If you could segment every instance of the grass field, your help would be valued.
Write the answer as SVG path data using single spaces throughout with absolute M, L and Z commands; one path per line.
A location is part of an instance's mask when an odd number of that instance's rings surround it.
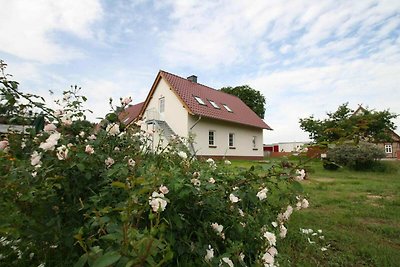
M 292 216 L 288 225 L 288 236 L 278 244 L 278 250 L 289 257 L 279 257 L 280 266 L 400 266 L 400 161 L 384 162 L 388 170 L 384 172 L 358 172 L 346 169 L 341 169 L 337 171 L 328 171 L 323 169 L 321 162 L 313 162 L 309 164 L 313 171 L 306 181 L 302 182 L 310 203 L 310 208 L 296 212 Z M 300 228 L 313 229 L 314 235 L 300 233 Z M 237 166 L 247 166 L 260 163 L 240 162 L 233 162 Z M 326 247 L 327 251 L 322 251 L 320 247 Z M 316 243 L 310 244 L 307 238 Z M 320 229 L 322 233 L 315 232 Z M 319 239 L 321 235 L 325 239 Z

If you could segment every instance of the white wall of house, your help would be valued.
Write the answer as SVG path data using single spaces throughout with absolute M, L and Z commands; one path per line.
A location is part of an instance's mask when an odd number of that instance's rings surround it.
M 184 137 L 188 137 L 188 113 L 181 102 L 165 81 L 161 79 L 156 88 L 154 92 L 153 96 L 148 105 L 145 113 L 146 119 L 150 119 L 154 115 L 156 120 L 162 120 L 166 121 L 173 131 L 178 135 Z M 164 97 L 164 112 L 160 112 L 160 99 Z
M 263 157 L 263 130 L 258 128 L 251 127 L 233 123 L 205 118 L 203 118 L 192 128 L 192 133 L 195 134 L 195 142 L 194 146 L 199 156 L 203 155 L 228 156 L 257 157 Z M 215 147 L 210 147 L 209 142 L 209 131 L 215 131 Z M 189 116 L 189 128 L 195 124 L 198 119 L 198 116 Z M 230 133 L 234 134 L 234 148 L 229 146 L 229 135 Z M 253 137 L 255 137 L 255 147 L 253 144 Z

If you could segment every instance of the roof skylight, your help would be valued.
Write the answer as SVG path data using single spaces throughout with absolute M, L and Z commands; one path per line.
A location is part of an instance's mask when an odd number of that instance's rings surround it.
M 208 100 L 213 107 L 217 109 L 221 109 L 220 108 L 214 101 L 210 100 Z
M 194 96 L 194 97 L 198 103 L 202 105 L 207 105 L 205 103 L 200 97 Z
M 228 108 L 230 107 L 225 104 L 223 104 L 224 108 L 229 112 L 233 112 L 232 109 Z

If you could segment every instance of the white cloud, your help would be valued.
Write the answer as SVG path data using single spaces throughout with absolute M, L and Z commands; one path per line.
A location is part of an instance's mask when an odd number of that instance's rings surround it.
M 44 63 L 59 63 L 63 61 L 78 58 L 83 56 L 83 52 L 78 48 L 61 42 L 53 37 L 59 32 L 68 33 L 81 38 L 90 38 L 93 34 L 90 28 L 91 25 L 102 16 L 102 10 L 98 0 L 92 0 L 84 1 L 76 0 L 72 1 L 64 0 L 53 1 L 49 0 L 33 1 L 13 0 L 15 1 L 0 0 L 0 31 L 3 37 L 0 40 L 0 51 L 17 56 L 22 59 L 32 60 Z
M 275 131 L 265 133 L 266 142 L 289 141 L 304 139 L 307 135 L 300 130 L 298 122 L 300 118 L 312 115 L 322 118 L 326 112 L 335 110 L 342 103 L 349 102 L 351 108 L 356 108 L 359 103 L 377 110 L 389 109 L 393 112 L 400 114 L 400 108 L 398 101 L 400 94 L 398 87 L 400 83 L 400 63 L 394 64 L 382 63 L 368 59 L 343 64 L 318 68 L 302 68 L 266 74 L 257 77 L 247 78 L 247 82 L 253 87 L 261 90 L 267 99 L 266 121 Z M 400 118 L 394 122 L 399 125 Z

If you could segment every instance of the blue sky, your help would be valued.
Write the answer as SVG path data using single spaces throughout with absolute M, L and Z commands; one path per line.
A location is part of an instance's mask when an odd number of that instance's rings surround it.
M 342 103 L 348 102 L 354 110 L 359 103 L 377 110 L 389 109 L 393 112 L 400 113 L 400 0 L 375 1 L 348 1 L 329 0 L 319 1 L 306 0 L 289 1 L 156 1 L 138 0 L 126 1 L 76 0 L 31 0 L 0 0 L 0 58 L 8 62 L 8 70 L 20 84 L 21 90 L 47 96 L 48 102 L 52 102 L 52 97 L 48 96 L 48 90 L 52 90 L 57 94 L 75 84 L 83 88 L 83 92 L 89 99 L 87 107 L 95 112 L 90 118 L 102 117 L 109 111 L 108 98 L 131 96 L 136 103 L 144 100 L 160 68 L 184 77 L 196 74 L 199 82 L 214 88 L 247 84 L 262 92 L 267 100 L 265 120 L 275 130 L 265 132 L 264 143 L 308 140 L 308 135 L 299 129 L 298 119 L 312 115 L 322 118 L 327 111 L 333 111 Z M 400 119 L 394 121 L 400 128 Z

